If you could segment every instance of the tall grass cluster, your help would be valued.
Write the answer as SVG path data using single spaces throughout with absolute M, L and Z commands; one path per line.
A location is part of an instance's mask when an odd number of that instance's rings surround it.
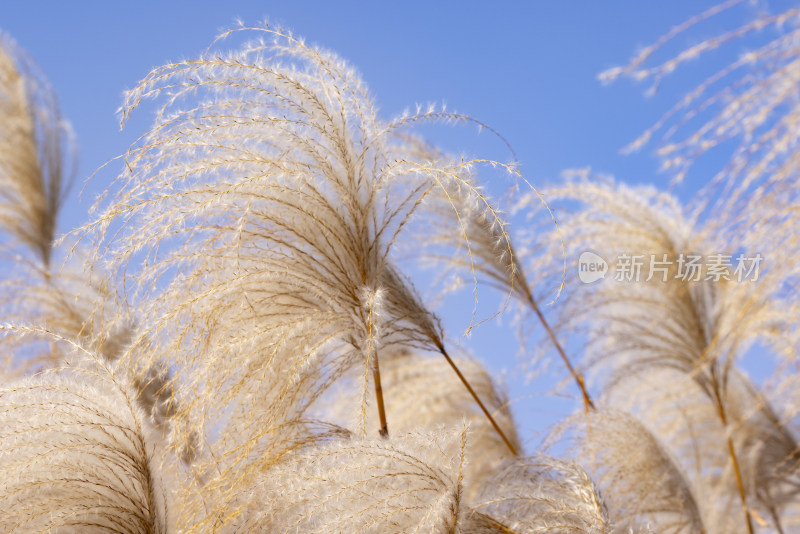
M 156 67 L 124 96 L 122 123 L 142 108 L 154 115 L 153 124 L 124 155 L 107 165 L 120 173 L 97 200 L 85 225 L 61 236 L 57 222 L 74 176 L 71 131 L 42 72 L 6 35 L 0 49 L 0 259 L 3 273 L 0 386 L 0 532 L 280 532 L 641 533 L 714 534 L 800 532 L 800 453 L 797 440 L 800 385 L 798 196 L 800 10 L 765 16 L 674 53 L 675 37 L 742 2 L 732 0 L 701 13 L 640 52 L 628 65 L 602 73 L 604 82 L 627 76 L 657 84 L 685 63 L 757 31 L 773 31 L 761 46 L 703 80 L 629 148 L 640 148 L 662 135 L 657 151 L 678 184 L 705 152 L 731 145 L 729 161 L 689 204 L 653 187 L 632 187 L 589 171 L 574 171 L 557 183 L 537 189 L 512 163 L 453 156 L 430 145 L 413 131 L 420 123 L 476 124 L 505 141 L 497 132 L 471 117 L 431 107 L 384 120 L 358 74 L 344 60 L 277 27 L 239 27 L 220 36 L 200 57 Z M 526 450 L 508 393 L 483 362 L 458 345 L 412 280 L 417 264 L 435 267 L 438 291 L 465 291 L 475 302 L 492 293 L 520 328 L 524 354 L 543 353 L 564 377 L 553 390 L 575 399 L 576 412 L 558 423 L 538 450 Z M 663 267 L 655 277 L 631 279 L 611 259 L 625 254 L 658 257 Z M 587 250 L 610 261 L 605 281 L 580 283 L 577 258 Z M 717 255 L 717 276 L 682 277 L 685 257 Z M 757 277 L 737 281 L 731 260 L 755 252 L 764 260 Z M 741 362 L 755 357 L 773 373 L 765 380 L 751 380 Z M 503 206 L 489 191 L 498 175 L 514 187 Z M 528 367 L 545 361 L 525 356 Z

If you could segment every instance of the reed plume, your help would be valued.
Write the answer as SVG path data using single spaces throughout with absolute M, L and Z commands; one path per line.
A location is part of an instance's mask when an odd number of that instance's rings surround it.
M 614 410 L 605 409 L 591 413 L 570 418 L 566 424 L 575 444 L 577 459 L 591 474 L 605 500 L 609 515 L 617 531 L 643 531 L 646 525 L 657 525 L 660 533 L 706 533 L 703 513 L 694 495 L 695 490 L 679 463 L 659 440 L 645 425 L 627 413 Z
M 485 482 L 474 506 L 474 510 L 487 515 L 504 527 L 498 532 L 550 532 L 564 534 L 571 532 L 585 532 L 595 534 L 611 533 L 613 526 L 608 517 L 606 506 L 592 480 L 583 469 L 574 464 L 546 457 L 514 458 L 497 470 L 494 475 Z
M 0 127 L 0 182 L 2 189 L 0 196 L 0 227 L 21 244 L 27 247 L 42 268 L 49 268 L 56 227 L 57 217 L 68 189 L 72 174 L 68 158 L 71 152 L 69 125 L 61 117 L 55 93 L 32 59 L 3 33 L 0 37 L 0 114 L 4 118 Z
M 111 362 L 119 358 L 130 341 L 136 328 L 136 321 L 101 269 L 86 268 L 85 250 L 58 245 L 55 234 L 62 205 L 71 183 L 74 153 L 69 125 L 61 116 L 54 91 L 32 59 L 9 38 L 3 34 L 0 39 L 0 113 L 3 117 L 0 139 L 0 183 L 3 191 L 0 203 L 0 227 L 8 237 L 2 257 L 6 279 L 2 282 L 3 294 L 0 300 L 5 312 L 5 320 L 21 324 L 35 324 L 73 340 Z M 61 344 L 32 339 L 28 336 L 4 336 L 1 343 L 14 356 L 8 359 L 9 374 L 18 377 L 38 370 L 63 366 L 65 355 Z M 171 408 L 175 401 L 164 374 L 152 366 L 139 368 L 130 379 L 140 391 L 136 399 L 157 426 L 163 426 L 175 410 Z
M 200 421 L 211 421 L 244 391 L 265 406 L 265 414 L 289 414 L 298 418 L 337 377 L 355 366 L 362 368 L 362 408 L 371 381 L 380 400 L 379 350 L 397 345 L 432 348 L 446 354 L 441 327 L 391 261 L 390 250 L 427 195 L 444 181 L 460 179 L 456 171 L 409 160 L 394 132 L 422 120 L 462 119 L 457 115 L 431 110 L 385 122 L 377 118 L 372 101 L 354 71 L 335 55 L 307 44 L 280 29 L 246 29 L 265 36 L 230 54 L 208 52 L 199 59 L 166 65 L 152 71 L 126 98 L 122 121 L 145 99 L 164 96 L 154 127 L 127 155 L 119 190 L 89 229 L 107 238 L 97 246 L 108 248 L 116 266 L 142 261 L 133 292 L 142 304 L 142 315 L 151 318 L 143 329 L 162 342 L 162 353 L 173 355 L 170 364 L 182 369 L 182 387 L 193 400 Z M 248 412 L 246 421 L 234 422 L 254 435 L 263 427 Z M 379 432 L 387 434 L 386 420 L 382 418 Z
M 463 272 L 470 273 L 476 285 L 480 281 L 503 292 L 505 298 L 501 312 L 512 297 L 518 301 L 524 310 L 534 313 L 580 392 L 587 412 L 594 409 L 594 403 L 589 393 L 582 374 L 576 368 L 559 340 L 553 327 L 545 317 L 538 300 L 534 295 L 534 289 L 527 279 L 521 258 L 507 230 L 507 223 L 494 205 L 476 182 L 472 168 L 466 167 L 462 180 L 450 183 L 435 192 L 428 204 L 431 218 L 436 221 L 436 230 L 431 236 L 430 225 L 425 226 L 426 238 L 434 251 L 426 256 L 463 277 Z M 536 196 L 555 222 L 552 212 L 535 189 L 527 198 Z M 559 285 L 558 294 L 563 287 L 563 280 Z M 428 157 L 434 157 L 435 152 L 430 152 Z
M 167 491 L 163 484 L 162 449 L 152 437 L 143 416 L 136 404 L 136 390 L 97 357 L 70 341 L 76 365 L 47 372 L 4 385 L 0 393 L 0 447 L 4 476 L 0 486 L 0 498 L 4 512 L 0 521 L 0 527 L 7 532 L 55 531 L 62 532 L 101 532 L 105 531 L 163 533 L 170 531 Z M 3 327 L 5 331 L 31 333 L 31 329 Z
M 705 216 L 710 232 L 777 259 L 772 266 L 784 268 L 787 283 L 797 283 L 796 262 L 785 263 L 779 259 L 788 251 L 799 250 L 796 237 L 798 191 L 797 122 L 800 111 L 795 92 L 800 70 L 800 57 L 797 50 L 799 9 L 793 7 L 779 13 L 771 13 L 767 10 L 754 14 L 742 0 L 730 0 L 714 6 L 671 31 L 652 45 L 645 48 L 628 64 L 602 73 L 601 79 L 611 81 L 623 76 L 648 81 L 653 92 L 667 76 L 676 76 L 686 62 L 700 61 L 714 50 L 727 51 L 746 40 L 749 49 L 693 87 L 661 118 L 627 148 L 632 151 L 643 147 L 658 133 L 662 133 L 657 150 L 665 170 L 672 175 L 674 183 L 683 181 L 695 163 L 706 154 L 720 155 L 721 164 L 691 207 L 693 216 Z M 747 17 L 741 25 L 723 30 L 682 49 L 674 41 L 697 24 L 717 22 L 724 11 L 732 20 L 737 15 Z M 652 58 L 659 52 L 671 57 L 661 63 Z
M 760 472 L 784 472 L 780 466 L 791 465 L 796 454 L 785 423 L 761 396 L 731 384 L 738 380 L 737 360 L 762 337 L 768 338 L 779 308 L 769 298 L 777 273 L 766 272 L 758 283 L 732 279 L 730 270 L 717 281 L 703 277 L 684 277 L 678 271 L 685 268 L 685 260 L 699 250 L 715 250 L 703 242 L 704 231 L 701 224 L 687 219 L 676 200 L 647 189 L 636 190 L 600 180 L 583 178 L 547 192 L 550 199 L 567 198 L 585 203 L 586 208 L 561 224 L 576 259 L 580 250 L 591 250 L 614 261 L 615 255 L 634 255 L 663 262 L 664 271 L 652 273 L 652 279 L 619 277 L 623 265 L 618 261 L 609 271 L 609 280 L 593 285 L 582 284 L 564 303 L 567 327 L 583 332 L 588 342 L 588 357 L 609 390 L 631 384 L 631 377 L 662 376 L 648 381 L 649 387 L 666 389 L 670 372 L 689 378 L 705 400 L 709 416 L 722 424 L 717 444 L 728 444 L 721 460 L 730 476 L 713 482 L 718 491 L 725 487 L 734 489 L 746 510 L 749 529 L 753 529 L 751 515 L 758 501 L 779 522 L 772 510 L 779 508 L 781 499 L 764 501 L 759 495 L 769 494 L 768 483 L 757 490 L 755 471 L 743 467 L 740 455 L 753 448 L 747 441 L 755 438 L 760 447 L 782 451 L 780 460 L 771 456 L 771 466 L 761 465 Z M 707 442 L 695 450 L 701 461 L 714 465 L 714 445 Z M 768 424 L 772 421 L 770 434 L 747 431 L 747 425 Z M 748 403 L 752 413 L 744 415 L 737 403 Z M 772 439 L 790 440 L 776 449 Z M 724 252 L 736 245 L 717 243 Z M 659 413 L 650 413 L 651 419 L 660 417 Z
M 403 435 L 421 431 L 438 432 L 467 424 L 464 454 L 468 460 L 463 467 L 464 491 L 466 500 L 470 501 L 485 481 L 503 461 L 515 458 L 461 383 L 451 372 L 448 364 L 435 354 L 427 354 L 404 349 L 388 350 L 382 360 L 381 373 L 386 399 L 386 416 L 392 421 L 394 432 Z M 507 395 L 480 363 L 470 358 L 458 357 L 455 363 L 484 402 L 517 451 L 523 450 L 511 412 Z M 353 414 L 353 387 L 339 385 L 331 390 L 321 402 L 320 419 L 337 422 L 347 427 L 357 426 L 358 414 Z M 368 418 L 368 426 L 374 426 L 377 417 L 372 416 Z M 453 458 L 459 450 L 449 448 L 447 455 Z M 455 447 L 457 443 L 450 440 L 449 444 Z
M 251 501 L 231 532 L 271 531 L 290 532 L 344 532 L 348 531 L 397 533 L 408 532 L 461 532 L 467 511 L 462 502 L 461 468 L 464 460 L 464 433 L 457 433 L 451 438 L 423 434 L 394 437 L 389 440 L 338 440 L 325 445 L 304 450 L 264 474 L 262 481 L 248 494 Z M 452 449 L 445 439 L 461 440 L 454 457 L 443 452 Z
M 611 69 L 599 75 L 602 81 L 609 82 L 623 76 L 650 82 L 651 92 L 656 90 L 665 77 L 670 76 L 684 64 L 698 59 L 717 49 L 728 47 L 745 38 L 759 34 L 754 47 L 710 75 L 691 90 L 655 124 L 629 146 L 629 150 L 639 149 L 658 132 L 664 132 L 658 153 L 663 157 L 664 167 L 674 173 L 674 180 L 682 181 L 694 162 L 704 153 L 712 150 L 728 140 L 733 140 L 737 145 L 726 166 L 722 168 L 711 183 L 725 181 L 734 192 L 724 202 L 736 202 L 746 191 L 754 202 L 794 191 L 796 161 L 791 152 L 796 143 L 796 119 L 798 111 L 793 89 L 798 77 L 798 60 L 795 42 L 799 33 L 795 26 L 800 10 L 792 8 L 780 13 L 763 12 L 749 17 L 743 24 L 699 41 L 675 53 L 670 47 L 678 37 L 700 23 L 714 20 L 723 11 L 743 13 L 745 1 L 730 0 L 713 7 L 675 28 L 652 45 L 644 48 L 627 65 Z M 673 56 L 659 63 L 651 58 L 664 49 Z

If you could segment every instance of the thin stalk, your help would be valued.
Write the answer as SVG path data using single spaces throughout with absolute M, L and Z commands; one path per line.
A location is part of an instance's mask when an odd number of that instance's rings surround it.
M 367 319 L 367 329 L 369 333 L 368 341 L 367 354 L 372 354 L 374 358 L 372 367 L 373 379 L 379 416 L 379 422 L 380 426 L 379 433 L 382 438 L 388 438 L 388 427 L 386 415 L 380 375 L 380 370 L 377 346 L 373 341 L 375 338 L 375 329 L 374 310 L 370 303 Z
M 754 530 L 748 504 L 738 459 L 732 439 L 729 434 L 727 438 L 728 451 L 731 459 L 737 484 L 737 488 L 744 511 L 749 534 L 754 534 Z M 724 427 L 727 433 L 728 427 L 728 423 L 725 409 L 716 380 L 712 381 L 715 398 L 715 402 L 719 416 Z
M 770 507 L 769 511 L 772 518 L 778 534 L 785 534 L 780 521 L 780 517 L 774 507 Z
M 582 393 L 585 411 L 588 413 L 596 409 L 595 405 L 587 390 L 583 376 L 575 369 L 558 340 L 549 324 L 545 318 L 532 294 L 525 284 L 524 292 L 527 303 L 533 311 L 534 311 L 564 363 Z
M 462 373 L 443 347 L 439 346 L 439 350 L 453 369 L 461 381 L 483 412 L 495 430 L 497 432 L 513 455 L 517 456 L 518 454 L 516 449 L 496 422 L 479 397 Z
M 380 428 L 379 433 L 382 438 L 388 438 L 388 426 L 386 417 L 384 401 L 381 383 L 380 372 L 377 351 L 375 355 L 373 370 L 373 376 L 378 410 L 380 423 Z

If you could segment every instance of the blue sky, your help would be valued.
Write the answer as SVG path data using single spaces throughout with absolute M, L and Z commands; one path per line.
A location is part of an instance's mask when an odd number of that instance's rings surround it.
M 309 41 L 335 51 L 357 68 L 387 118 L 417 104 L 446 103 L 449 109 L 471 115 L 499 130 L 516 149 L 524 174 L 537 185 L 557 181 L 563 169 L 589 166 L 630 183 L 652 183 L 666 188 L 669 177 L 659 173 L 653 145 L 634 155 L 620 155 L 617 151 L 648 127 L 690 86 L 669 80 L 655 97 L 645 98 L 645 87 L 623 80 L 606 87 L 597 82 L 597 73 L 626 62 L 637 51 L 689 17 L 716 3 L 685 0 L 662 2 L 640 0 L 521 2 L 450 2 L 435 3 L 257 2 L 140 1 L 136 2 L 30 2 L 0 2 L 0 29 L 8 33 L 38 61 L 60 97 L 63 112 L 74 127 L 80 151 L 79 182 L 64 214 L 62 231 L 81 223 L 95 193 L 104 189 L 114 172 L 104 172 L 88 184 L 82 199 L 77 198 L 82 181 L 107 160 L 120 154 L 149 125 L 149 117 L 138 116 L 120 133 L 116 112 L 125 89 L 130 88 L 154 66 L 200 53 L 221 30 L 233 26 L 237 17 L 250 26 L 265 20 L 288 27 Z M 468 127 L 432 129 L 433 140 L 449 149 L 505 160 L 510 156 L 496 139 Z M 737 24 L 756 9 L 783 7 L 762 2 L 721 16 L 675 41 L 681 47 Z M 470 340 L 476 353 L 516 353 L 513 329 L 487 326 Z M 558 409 L 520 400 L 518 414 L 529 439 Z M 704 177 L 702 167 L 676 193 L 686 201 Z M 740 47 L 711 57 L 718 63 L 742 51 Z M 708 62 L 700 68 L 689 64 L 684 73 L 690 80 L 694 68 L 710 73 Z M 511 391 L 515 399 L 528 393 L 518 383 Z

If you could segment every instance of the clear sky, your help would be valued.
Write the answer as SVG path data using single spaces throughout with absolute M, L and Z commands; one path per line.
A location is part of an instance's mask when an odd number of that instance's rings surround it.
M 689 17 L 716 3 L 696 0 L 654 1 L 650 0 L 502 2 L 362 2 L 254 1 L 208 2 L 197 1 L 67 2 L 33 0 L 0 2 L 0 26 L 36 59 L 59 94 L 64 116 L 73 124 L 80 150 L 80 182 L 106 161 L 124 152 L 149 123 L 149 117 L 138 117 L 121 133 L 116 113 L 123 90 L 130 88 L 152 68 L 169 61 L 195 56 L 222 30 L 233 26 L 237 17 L 250 26 L 265 20 L 288 27 L 309 41 L 337 52 L 359 70 L 383 113 L 389 118 L 416 104 L 445 103 L 449 109 L 469 114 L 499 130 L 514 146 L 526 176 L 538 185 L 558 180 L 563 169 L 589 166 L 630 183 L 652 183 L 665 187 L 670 177 L 659 173 L 653 145 L 634 155 L 622 156 L 617 151 L 654 122 L 689 86 L 669 80 L 654 98 L 644 97 L 645 87 L 623 80 L 606 87 L 597 82 L 597 73 L 626 62 L 635 52 Z M 450 149 L 507 160 L 509 156 L 495 139 L 468 128 L 435 130 L 435 140 Z M 755 3 L 718 18 L 676 41 L 682 47 L 740 22 L 756 9 L 783 9 L 776 1 Z M 62 220 L 62 231 L 83 222 L 94 193 L 102 190 L 114 173 L 105 173 L 89 184 L 82 200 L 78 200 L 79 184 Z M 516 352 L 513 329 L 490 326 L 474 336 L 475 353 Z M 555 409 L 520 401 L 517 414 L 530 438 Z M 691 179 L 675 193 L 687 200 L 696 187 Z M 526 392 L 517 384 L 512 391 L 516 398 Z M 725 61 L 724 54 L 711 61 Z

